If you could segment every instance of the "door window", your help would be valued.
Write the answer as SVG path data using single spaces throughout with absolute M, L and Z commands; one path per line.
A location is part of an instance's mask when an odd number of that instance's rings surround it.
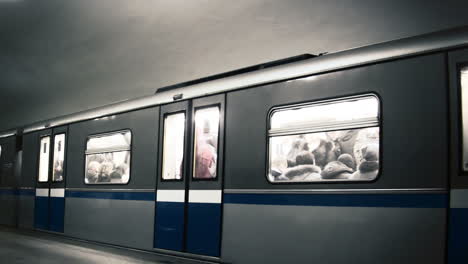
M 50 136 L 45 136 L 40 139 L 40 144 L 39 165 L 39 174 L 38 181 L 41 182 L 47 182 L 49 177 L 49 160 L 50 154 L 49 156 L 50 146 Z
M 85 184 L 127 184 L 130 178 L 131 143 L 132 132 L 126 129 L 125 131 L 121 131 L 89 136 L 86 145 L 86 156 L 85 179 Z
M 185 140 L 185 113 L 175 113 L 166 115 L 164 119 L 163 150 L 162 179 L 164 180 L 181 180 L 183 173 L 184 144 Z
M 208 107 L 195 110 L 194 144 L 193 177 L 195 179 L 213 179 L 217 177 L 217 166 L 218 148 L 219 126 L 220 113 L 218 105 L 215 107 Z
M 63 181 L 64 168 L 65 146 L 65 134 L 58 134 L 54 136 L 54 144 L 53 161 L 52 181 L 57 182 Z

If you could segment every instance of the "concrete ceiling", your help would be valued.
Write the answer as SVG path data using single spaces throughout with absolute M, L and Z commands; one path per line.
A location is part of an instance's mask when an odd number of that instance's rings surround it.
M 305 53 L 331 52 L 468 24 L 468 1 L 408 0 L 379 1 L 371 0 L 313 0 L 240 0 L 232 1 L 210 0 L 98 0 L 80 0 L 74 1 L 52 0 L 0 0 L 0 131 L 45 119 L 71 113 L 130 98 L 151 94 L 160 87 L 264 62 Z

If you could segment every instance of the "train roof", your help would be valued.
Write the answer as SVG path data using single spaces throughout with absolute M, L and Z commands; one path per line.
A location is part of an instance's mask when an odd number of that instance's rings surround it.
M 222 73 L 205 77 L 198 79 L 163 87 L 157 89 L 156 94 L 158 93 L 176 89 L 178 88 L 190 86 L 197 84 L 219 79 L 230 77 L 232 76 L 246 73 L 261 70 L 267 68 L 278 66 L 299 61 L 313 58 L 321 55 L 306 54 L 308 53 L 277 60 L 265 63 L 259 64 Z
M 332 53 L 321 56 L 313 56 L 277 66 L 266 67 L 234 74 L 214 75 L 221 78 L 205 78 L 167 87 L 160 89 L 153 95 L 131 99 L 103 106 L 34 123 L 25 127 L 23 132 L 26 133 L 77 122 L 154 106 L 171 102 L 215 94 L 281 81 L 289 80 L 332 71 L 369 64 L 445 50 L 457 48 L 468 45 L 468 26 L 462 27 L 415 36 Z
M 17 134 L 17 130 L 8 130 L 10 131 L 5 131 L 0 133 L 0 138 L 4 138 L 16 135 Z

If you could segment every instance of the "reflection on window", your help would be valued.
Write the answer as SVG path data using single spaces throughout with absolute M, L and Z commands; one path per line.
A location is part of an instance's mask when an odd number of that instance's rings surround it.
M 86 156 L 85 181 L 86 184 L 124 184 L 128 183 L 130 176 L 131 141 L 131 132 L 127 130 L 105 134 L 90 136 L 87 141 Z
M 41 138 L 40 143 L 39 165 L 39 176 L 38 181 L 41 182 L 47 182 L 49 177 L 49 158 L 50 140 L 50 136 L 46 136 Z
M 54 136 L 54 146 L 53 159 L 53 163 L 52 180 L 55 182 L 63 181 L 64 166 L 65 148 L 65 134 L 59 134 Z
M 276 134 L 283 132 L 287 135 L 293 129 L 299 132 L 304 131 L 304 132 L 340 129 L 344 126 L 356 126 L 372 124 L 376 121 L 378 114 L 378 100 L 374 95 L 361 98 L 342 101 L 338 101 L 304 105 L 298 105 L 276 111 L 272 115 L 270 121 L 270 131 Z
M 193 178 L 200 179 L 209 179 L 216 178 L 217 165 L 217 161 L 219 126 L 219 119 L 220 115 L 219 111 L 219 107 L 211 107 L 200 109 L 195 111 L 195 120 L 194 157 L 194 161 Z
M 378 99 L 374 95 L 356 98 L 350 98 L 338 101 L 305 105 L 296 105 L 274 111 L 271 117 L 271 128 L 269 132 L 269 168 L 268 177 L 271 182 L 309 182 L 332 181 L 368 181 L 376 179 L 379 169 L 379 145 L 380 139 Z M 354 109 L 356 107 L 365 109 Z M 280 117 L 275 116 L 280 113 Z
M 468 67 L 463 67 L 461 70 L 460 74 L 461 94 L 461 104 L 463 135 L 463 163 L 462 165 L 463 171 L 468 171 L 468 90 L 467 92 L 468 86 Z
M 185 113 L 178 113 L 165 116 L 164 122 L 163 149 L 163 154 L 162 177 L 163 180 L 178 180 L 182 179 L 183 171 L 184 142 L 185 134 Z

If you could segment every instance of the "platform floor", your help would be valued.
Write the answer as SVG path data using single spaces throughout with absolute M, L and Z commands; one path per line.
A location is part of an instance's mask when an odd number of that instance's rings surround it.
M 178 264 L 207 263 L 185 259 L 172 257 L 145 252 L 111 247 L 83 242 L 69 239 L 55 235 L 40 232 L 21 230 L 0 226 L 0 263 L 17 264 L 29 263 L 40 264 L 44 263 L 51 264 L 64 264 L 99 263 L 120 264 L 135 263 Z

